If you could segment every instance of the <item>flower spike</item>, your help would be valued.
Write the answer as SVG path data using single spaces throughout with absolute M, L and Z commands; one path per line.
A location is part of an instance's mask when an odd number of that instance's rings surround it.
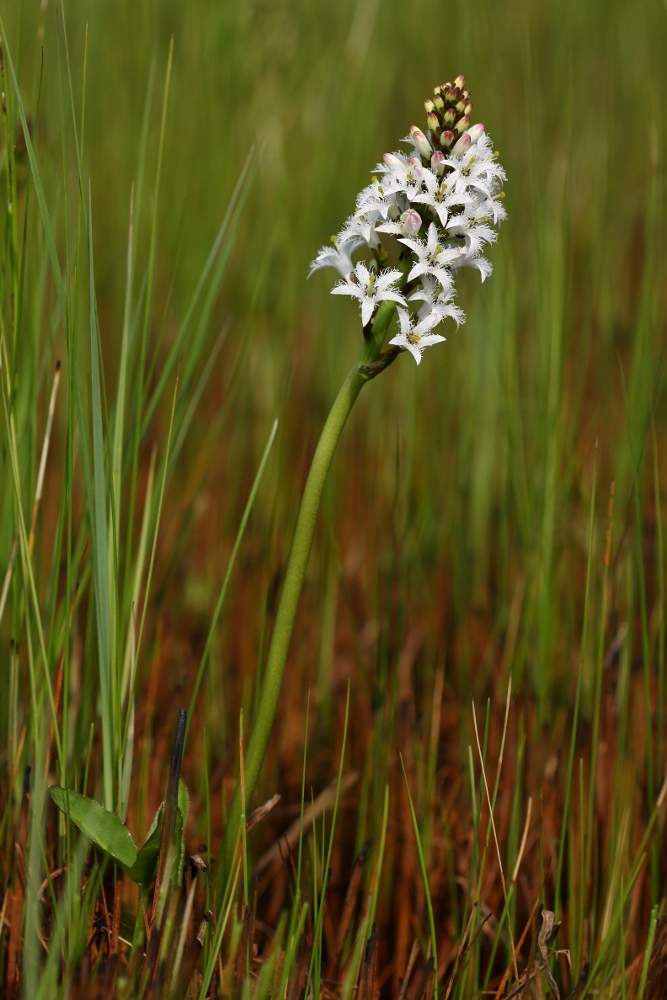
M 386 362 L 405 350 L 420 364 L 423 349 L 446 339 L 434 330 L 446 319 L 453 319 L 457 326 L 465 321 L 464 313 L 453 303 L 457 273 L 463 266 L 477 269 L 483 282 L 491 272 L 491 265 L 483 255 L 484 247 L 496 241 L 497 228 L 507 214 L 502 202 L 505 174 L 483 123 L 472 123 L 473 102 L 462 75 L 437 87 L 424 103 L 426 115 L 425 131 L 413 124 L 406 139 L 410 152 L 385 152 L 369 185 L 358 194 L 355 212 L 329 247 L 323 247 L 311 265 L 310 273 L 324 267 L 334 267 L 343 279 L 331 291 L 358 299 L 365 336 L 382 302 L 397 304 L 400 331 L 391 341 Z M 371 259 L 370 263 L 352 261 L 352 255 L 362 248 Z M 399 267 L 387 267 L 390 260 L 398 262 Z

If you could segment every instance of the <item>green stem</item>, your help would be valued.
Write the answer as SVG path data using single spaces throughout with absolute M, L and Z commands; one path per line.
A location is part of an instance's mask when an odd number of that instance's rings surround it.
M 304 491 L 267 659 L 253 731 L 244 764 L 246 802 L 250 802 L 266 752 L 274 723 L 299 600 L 310 554 L 320 502 L 333 456 L 348 416 L 364 384 L 374 376 L 375 370 L 369 368 L 379 357 L 386 332 L 396 307 L 393 302 L 385 301 L 380 306 L 360 357 L 345 379 L 330 411 L 315 452 Z M 225 873 L 230 868 L 240 815 L 240 793 L 237 785 L 224 832 L 218 878 L 218 887 L 224 886 Z

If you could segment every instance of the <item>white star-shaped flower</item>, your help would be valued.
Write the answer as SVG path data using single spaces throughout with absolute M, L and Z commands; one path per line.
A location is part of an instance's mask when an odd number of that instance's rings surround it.
M 395 287 L 396 283 L 404 277 L 398 269 L 389 269 L 382 271 L 378 274 L 368 268 L 363 262 L 359 262 L 351 274 L 332 289 L 332 294 L 349 295 L 358 299 L 360 303 L 362 322 L 364 327 L 369 323 L 378 304 L 385 300 L 391 300 L 396 302 L 400 305 L 406 306 L 405 298 Z
M 462 232 L 466 231 L 480 223 L 497 225 L 506 218 L 506 212 L 501 197 L 483 198 L 477 194 L 473 197 L 469 198 L 460 214 L 451 216 L 447 228 L 452 231 L 459 227 Z
M 493 243 L 497 238 L 497 233 L 489 226 L 483 223 L 479 223 L 461 232 L 463 243 L 460 254 L 455 266 L 455 270 L 465 267 L 473 267 L 479 270 L 482 282 L 492 273 L 492 267 L 488 260 L 482 256 L 482 250 L 486 243 Z
M 355 268 L 350 255 L 364 243 L 362 235 L 349 234 L 347 238 L 341 239 L 340 235 L 332 241 L 332 245 L 322 247 L 314 261 L 312 260 L 308 278 L 317 270 L 327 267 L 334 267 L 344 279 Z
M 445 165 L 451 169 L 447 177 L 448 185 L 460 194 L 470 190 L 478 192 L 485 198 L 492 198 L 506 177 L 505 172 L 495 157 L 492 145 L 487 135 L 483 134 L 476 142 L 471 143 L 463 154 L 448 156 Z
M 409 248 L 419 261 L 413 267 L 408 276 L 409 281 L 426 274 L 432 274 L 439 282 L 446 291 L 451 285 L 453 280 L 450 268 L 457 266 L 456 262 L 462 254 L 460 248 L 454 248 L 443 245 L 439 242 L 439 235 L 435 223 L 430 223 L 426 241 L 415 238 L 404 237 L 398 240 Z
M 379 211 L 375 210 L 369 210 L 364 215 L 357 217 L 352 217 L 348 222 L 346 231 L 360 235 L 363 240 L 371 250 L 377 250 L 381 245 L 381 238 L 378 232 L 378 223 L 382 221 L 382 217 Z
M 374 178 L 374 181 L 360 192 L 357 199 L 357 217 L 365 216 L 370 212 L 377 211 L 384 221 L 389 218 L 398 218 L 400 211 L 397 205 L 395 192 L 386 187 L 378 180 Z
M 402 153 L 398 152 L 390 154 L 385 154 L 384 163 L 376 168 L 384 172 L 383 187 L 389 192 L 405 194 L 409 202 L 414 200 L 416 195 L 421 191 L 423 175 L 425 170 L 420 159 L 414 156 L 408 158 Z
M 429 319 L 434 327 L 447 318 L 452 318 L 458 327 L 465 322 L 465 314 L 453 301 L 455 293 L 453 288 L 442 292 L 439 282 L 430 275 L 424 275 L 418 289 L 408 297 L 408 302 L 419 301 L 423 303 L 417 312 L 417 316 L 420 321 Z
M 446 227 L 450 208 L 456 205 L 464 205 L 467 199 L 466 195 L 456 191 L 453 185 L 449 183 L 449 174 L 439 178 L 432 170 L 425 168 L 423 172 L 423 185 L 426 190 L 414 196 L 411 200 L 416 203 L 425 204 L 432 208 L 436 213 L 442 226 Z
M 421 361 L 421 354 L 426 347 L 445 340 L 443 336 L 431 332 L 432 328 L 438 321 L 433 322 L 433 317 L 428 317 L 417 322 L 415 317 L 411 316 L 407 310 L 398 308 L 400 332 L 389 342 L 410 352 L 418 365 Z

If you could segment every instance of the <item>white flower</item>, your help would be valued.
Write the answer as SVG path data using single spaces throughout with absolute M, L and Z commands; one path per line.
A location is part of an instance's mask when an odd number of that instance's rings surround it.
M 505 172 L 495 157 L 489 137 L 484 132 L 477 141 L 469 144 L 466 150 L 456 156 L 456 145 L 451 155 L 446 160 L 446 164 L 451 170 L 447 177 L 449 185 L 458 192 L 478 191 L 484 198 L 492 198 L 505 179 Z
M 314 261 L 312 260 L 308 278 L 317 270 L 327 267 L 334 267 L 344 279 L 354 268 L 350 255 L 363 243 L 363 236 L 351 234 L 346 238 L 341 240 L 340 236 L 334 239 L 332 245 L 322 247 Z
M 433 277 L 426 275 L 422 280 L 420 287 L 408 298 L 408 302 L 419 301 L 423 303 L 416 313 L 419 320 L 431 319 L 433 325 L 437 325 L 448 317 L 453 319 L 458 327 L 465 322 L 465 314 L 453 301 L 455 292 L 453 288 L 446 291 L 442 291 L 438 282 Z
M 377 305 L 384 300 L 391 300 L 396 302 L 400 305 L 407 305 L 403 296 L 395 287 L 396 282 L 403 277 L 399 270 L 389 269 L 382 271 L 378 274 L 366 267 L 363 262 L 359 262 L 351 274 L 332 289 L 332 294 L 349 295 L 360 300 L 362 323 L 364 327 L 369 323 Z
M 464 244 L 460 252 L 460 256 L 455 265 L 456 269 L 464 267 L 476 267 L 480 272 L 482 282 L 492 273 L 492 266 L 482 255 L 481 251 L 486 243 L 493 243 L 497 238 L 496 232 L 489 226 L 481 222 L 461 232 Z
M 385 165 L 377 167 L 384 170 L 384 176 L 383 186 L 387 191 L 395 194 L 402 193 L 406 195 L 409 201 L 414 200 L 415 196 L 420 192 L 425 169 L 417 157 L 406 158 L 402 153 L 384 154 Z
M 439 283 L 434 277 L 429 275 L 424 275 L 418 289 L 408 296 L 408 302 L 417 301 L 422 301 L 432 307 L 438 297 L 443 292 Z
M 502 202 L 502 197 L 496 196 L 489 198 L 480 198 L 479 193 L 466 199 L 463 213 L 451 216 L 448 225 L 447 230 L 465 232 L 478 225 L 491 223 L 496 226 L 506 218 L 506 212 Z
M 443 336 L 429 332 L 438 321 L 433 322 L 431 316 L 415 323 L 415 317 L 411 316 L 405 309 L 398 309 L 401 332 L 389 342 L 410 352 L 418 365 L 420 363 L 422 351 L 427 347 L 445 340 Z
M 455 190 L 449 182 L 449 174 L 441 178 L 429 169 L 425 169 L 423 180 L 426 191 L 416 195 L 412 200 L 417 203 L 425 204 L 432 208 L 437 215 L 442 226 L 447 227 L 449 209 L 455 205 L 465 204 L 465 197 Z
M 491 265 L 482 254 L 486 245 L 496 241 L 496 229 L 506 215 L 501 190 L 506 175 L 482 123 L 471 125 L 472 101 L 463 76 L 435 88 L 433 98 L 426 101 L 427 124 L 424 132 L 414 125 L 404 140 L 410 147 L 409 153 L 385 153 L 370 182 L 357 196 L 355 214 L 349 218 L 331 248 L 322 248 L 310 271 L 327 266 L 335 267 L 343 277 L 332 293 L 352 296 L 359 301 L 363 327 L 371 323 L 379 302 L 387 300 L 398 303 L 400 331 L 390 343 L 410 352 L 419 364 L 424 348 L 445 339 L 433 331 L 447 318 L 459 325 L 466 320 L 463 311 L 454 304 L 454 283 L 461 267 L 475 267 L 483 280 L 491 273 Z M 360 247 L 368 248 L 375 262 L 352 265 L 352 253 Z M 376 269 L 395 257 L 400 250 L 401 271 Z M 406 300 L 398 289 L 408 283 L 411 292 Z
M 385 220 L 389 218 L 398 218 L 400 211 L 396 202 L 396 192 L 382 184 L 375 178 L 372 183 L 362 190 L 357 199 L 357 217 L 365 216 L 370 212 L 376 211 Z
M 453 280 L 450 268 L 456 266 L 456 262 L 461 256 L 461 249 L 440 244 L 438 230 L 435 223 L 430 223 L 426 241 L 415 238 L 404 237 L 398 240 L 409 248 L 419 261 L 413 267 L 408 276 L 409 281 L 426 274 L 430 274 L 437 278 L 445 291 L 451 287 Z
M 338 241 L 346 241 L 356 239 L 360 241 L 359 246 L 364 244 L 372 250 L 378 249 L 381 245 L 381 239 L 376 230 L 376 224 L 383 219 L 377 210 L 369 211 L 363 216 L 350 216 L 338 237 Z

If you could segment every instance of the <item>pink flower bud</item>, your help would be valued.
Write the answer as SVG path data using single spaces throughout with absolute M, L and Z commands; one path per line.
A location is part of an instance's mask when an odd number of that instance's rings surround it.
M 431 157 L 431 170 L 438 176 L 442 176 L 444 172 L 445 156 L 443 152 L 439 150 L 436 150 Z
M 457 133 L 461 134 L 467 130 L 470 126 L 470 119 L 468 115 L 463 115 L 457 122 L 454 127 L 454 129 Z
M 463 88 L 465 83 L 465 76 L 460 75 L 455 78 L 454 82 L 454 86 L 459 88 Z
M 413 173 L 417 178 L 421 179 L 423 175 L 423 167 L 421 162 L 419 158 L 413 156 L 409 158 L 408 163 Z
M 453 131 L 450 130 L 446 130 L 441 133 L 440 138 L 440 143 L 443 148 L 449 149 L 454 141 L 455 135 Z
M 427 124 L 429 129 L 437 135 L 439 134 L 441 127 L 439 116 L 434 112 L 429 113 L 427 117 Z
M 433 151 L 432 146 L 422 131 L 418 127 L 413 125 L 410 129 L 410 133 L 414 144 L 421 156 L 429 159 Z
M 413 209 L 409 209 L 401 215 L 400 219 L 405 235 L 410 236 L 416 235 L 421 227 L 422 223 L 421 217 L 417 211 Z
M 392 166 L 397 166 L 402 162 L 397 155 L 393 153 L 383 153 L 383 160 L 387 165 Z
M 464 154 L 469 148 L 472 142 L 469 133 L 465 132 L 456 142 L 452 149 L 452 154 L 460 156 Z
M 472 142 L 476 142 L 485 132 L 485 127 L 483 123 L 477 123 L 468 129 L 467 133 L 470 137 Z
M 428 100 L 424 102 L 424 104 L 425 110 L 427 114 L 429 114 L 434 111 L 435 107 L 434 101 Z

